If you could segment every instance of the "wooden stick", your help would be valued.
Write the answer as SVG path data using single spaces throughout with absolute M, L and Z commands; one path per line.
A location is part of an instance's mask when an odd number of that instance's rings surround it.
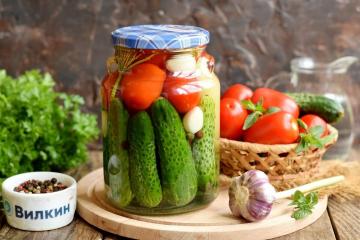
M 342 181 L 346 178 L 345 177 L 341 175 L 333 177 L 332 177 L 320 180 L 307 184 L 290 189 L 285 191 L 279 192 L 276 193 L 276 197 L 274 198 L 279 199 L 286 198 L 290 197 L 298 190 L 304 193 L 321 188 L 333 185 Z

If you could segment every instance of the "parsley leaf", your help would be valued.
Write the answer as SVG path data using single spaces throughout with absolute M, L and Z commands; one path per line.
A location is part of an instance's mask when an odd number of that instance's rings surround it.
M 294 194 L 292 198 L 292 202 L 288 205 L 292 205 L 296 206 L 293 213 L 291 217 L 297 220 L 301 219 L 311 214 L 314 207 L 318 202 L 318 194 L 315 192 L 310 192 L 309 194 L 305 195 L 300 191 L 297 190 Z
M 37 70 L 28 71 L 16 78 L 7 75 L 5 71 L 0 69 L 0 180 L 7 177 L 23 172 L 32 171 L 63 171 L 77 166 L 81 163 L 85 162 L 87 158 L 87 144 L 98 137 L 99 132 L 95 115 L 84 113 L 81 111 L 81 107 L 84 103 L 83 97 L 62 93 L 54 92 L 55 82 L 49 73 L 42 74 Z

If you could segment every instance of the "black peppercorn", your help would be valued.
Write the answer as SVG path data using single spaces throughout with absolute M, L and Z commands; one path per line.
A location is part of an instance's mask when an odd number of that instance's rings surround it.
M 14 187 L 14 191 L 19 192 L 31 194 L 49 193 L 59 191 L 67 188 L 67 186 L 66 186 L 60 182 L 58 182 L 56 178 L 52 178 L 52 179 L 43 181 L 37 180 L 32 179 L 24 182 L 18 186 Z

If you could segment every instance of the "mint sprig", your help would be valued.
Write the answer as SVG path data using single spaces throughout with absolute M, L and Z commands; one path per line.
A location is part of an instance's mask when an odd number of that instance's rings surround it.
M 304 122 L 300 119 L 298 119 L 298 124 L 301 128 L 305 129 L 305 133 L 300 133 L 300 140 L 295 150 L 296 154 L 297 153 L 303 152 L 311 148 L 322 148 L 332 140 L 335 134 L 331 134 L 325 137 L 321 137 L 321 136 L 325 130 L 322 126 L 316 126 L 309 128 L 308 127 L 305 122 Z
M 263 106 L 263 98 L 261 97 L 259 101 L 255 104 L 251 101 L 249 100 L 245 100 L 241 101 L 242 106 L 253 113 L 249 114 L 245 121 L 243 126 L 243 130 L 247 130 L 248 129 L 253 125 L 254 125 L 259 118 L 263 115 L 267 113 L 275 112 L 281 110 L 275 107 L 270 107 L 267 111 Z
M 306 195 L 304 195 L 301 191 L 297 190 L 294 194 L 292 198 L 292 202 L 288 205 L 292 205 L 295 206 L 294 211 L 291 216 L 293 218 L 297 220 L 304 218 L 312 213 L 312 211 L 314 207 L 318 202 L 318 194 L 315 192 L 311 192 Z

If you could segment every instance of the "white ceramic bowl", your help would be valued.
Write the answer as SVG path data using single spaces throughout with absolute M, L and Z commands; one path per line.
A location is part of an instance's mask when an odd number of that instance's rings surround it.
M 37 231 L 51 230 L 62 227 L 70 223 L 73 219 L 76 207 L 76 203 L 77 185 L 75 180 L 71 177 L 64 174 L 53 172 L 30 172 L 13 176 L 5 180 L 2 185 L 2 195 L 4 203 L 4 210 L 8 224 L 16 228 L 24 230 Z M 13 188 L 28 180 L 34 179 L 43 181 L 46 180 L 50 180 L 51 178 L 55 178 L 60 182 L 67 186 L 67 188 L 57 192 L 37 194 L 30 194 L 15 192 Z

